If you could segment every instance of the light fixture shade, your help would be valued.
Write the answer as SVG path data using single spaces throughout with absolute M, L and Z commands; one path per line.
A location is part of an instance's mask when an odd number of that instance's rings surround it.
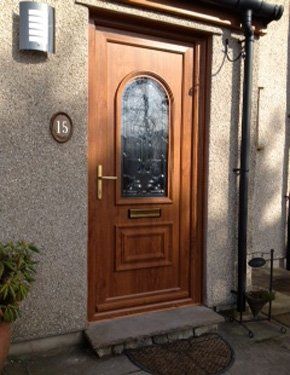
M 55 49 L 54 36 L 55 25 L 54 8 L 47 4 L 28 1 L 20 2 L 20 44 L 19 46 L 20 50 L 40 51 L 50 53 L 54 53 Z

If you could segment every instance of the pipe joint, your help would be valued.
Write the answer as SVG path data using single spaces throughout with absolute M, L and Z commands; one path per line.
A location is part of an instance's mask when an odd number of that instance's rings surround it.
M 251 9 L 247 9 L 243 15 L 242 23 L 245 36 L 248 38 L 254 39 L 254 30 L 252 22 L 252 13 L 253 13 Z

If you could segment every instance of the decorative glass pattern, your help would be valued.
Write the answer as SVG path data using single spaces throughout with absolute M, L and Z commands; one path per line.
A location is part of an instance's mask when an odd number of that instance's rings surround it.
M 121 188 L 123 197 L 162 197 L 167 195 L 167 175 L 169 135 L 169 100 L 168 95 L 161 84 L 154 79 L 144 76 L 139 76 L 127 84 L 122 95 L 122 116 L 121 120 L 122 134 L 121 146 L 122 152 L 122 183 Z

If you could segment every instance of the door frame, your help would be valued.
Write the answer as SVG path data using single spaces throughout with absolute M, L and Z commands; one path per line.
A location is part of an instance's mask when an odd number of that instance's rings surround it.
M 88 148 L 90 145 L 90 135 L 93 130 L 94 121 L 92 107 L 92 74 L 91 63 L 95 54 L 94 41 L 95 25 L 122 31 L 134 32 L 149 37 L 159 38 L 164 41 L 184 43 L 192 42 L 194 50 L 194 84 L 192 92 L 193 97 L 192 140 L 192 157 L 191 161 L 192 167 L 191 218 L 190 236 L 191 240 L 190 271 L 191 278 L 190 295 L 199 305 L 203 303 L 204 271 L 204 260 L 207 207 L 208 145 L 208 131 L 209 103 L 210 83 L 212 40 L 212 34 L 198 31 L 162 22 L 157 22 L 134 16 L 126 16 L 115 12 L 98 10 L 97 14 L 93 12 L 90 13 L 89 26 L 89 93 Z M 91 185 L 96 181 L 91 181 L 89 174 L 88 179 L 88 297 L 88 322 L 95 321 L 94 314 L 94 299 L 92 282 L 94 270 L 93 257 L 93 244 L 90 240 L 93 224 L 93 210 L 91 202 Z M 88 149 L 88 172 L 94 168 Z M 140 312 L 155 310 L 153 305 L 143 307 Z M 164 309 L 179 305 L 170 303 L 164 303 Z M 185 305 L 185 301 L 181 301 L 180 305 Z M 195 248 L 195 254 L 192 253 Z

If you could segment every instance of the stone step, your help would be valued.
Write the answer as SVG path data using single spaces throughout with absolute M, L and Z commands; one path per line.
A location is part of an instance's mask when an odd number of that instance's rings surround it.
M 163 311 L 152 312 L 108 320 L 94 323 L 84 332 L 92 347 L 99 357 L 120 354 L 126 349 L 128 349 L 145 346 L 188 338 L 192 336 L 198 336 L 204 333 L 214 331 L 217 329 L 218 324 L 224 321 L 222 317 L 209 308 L 202 306 L 186 306 Z

